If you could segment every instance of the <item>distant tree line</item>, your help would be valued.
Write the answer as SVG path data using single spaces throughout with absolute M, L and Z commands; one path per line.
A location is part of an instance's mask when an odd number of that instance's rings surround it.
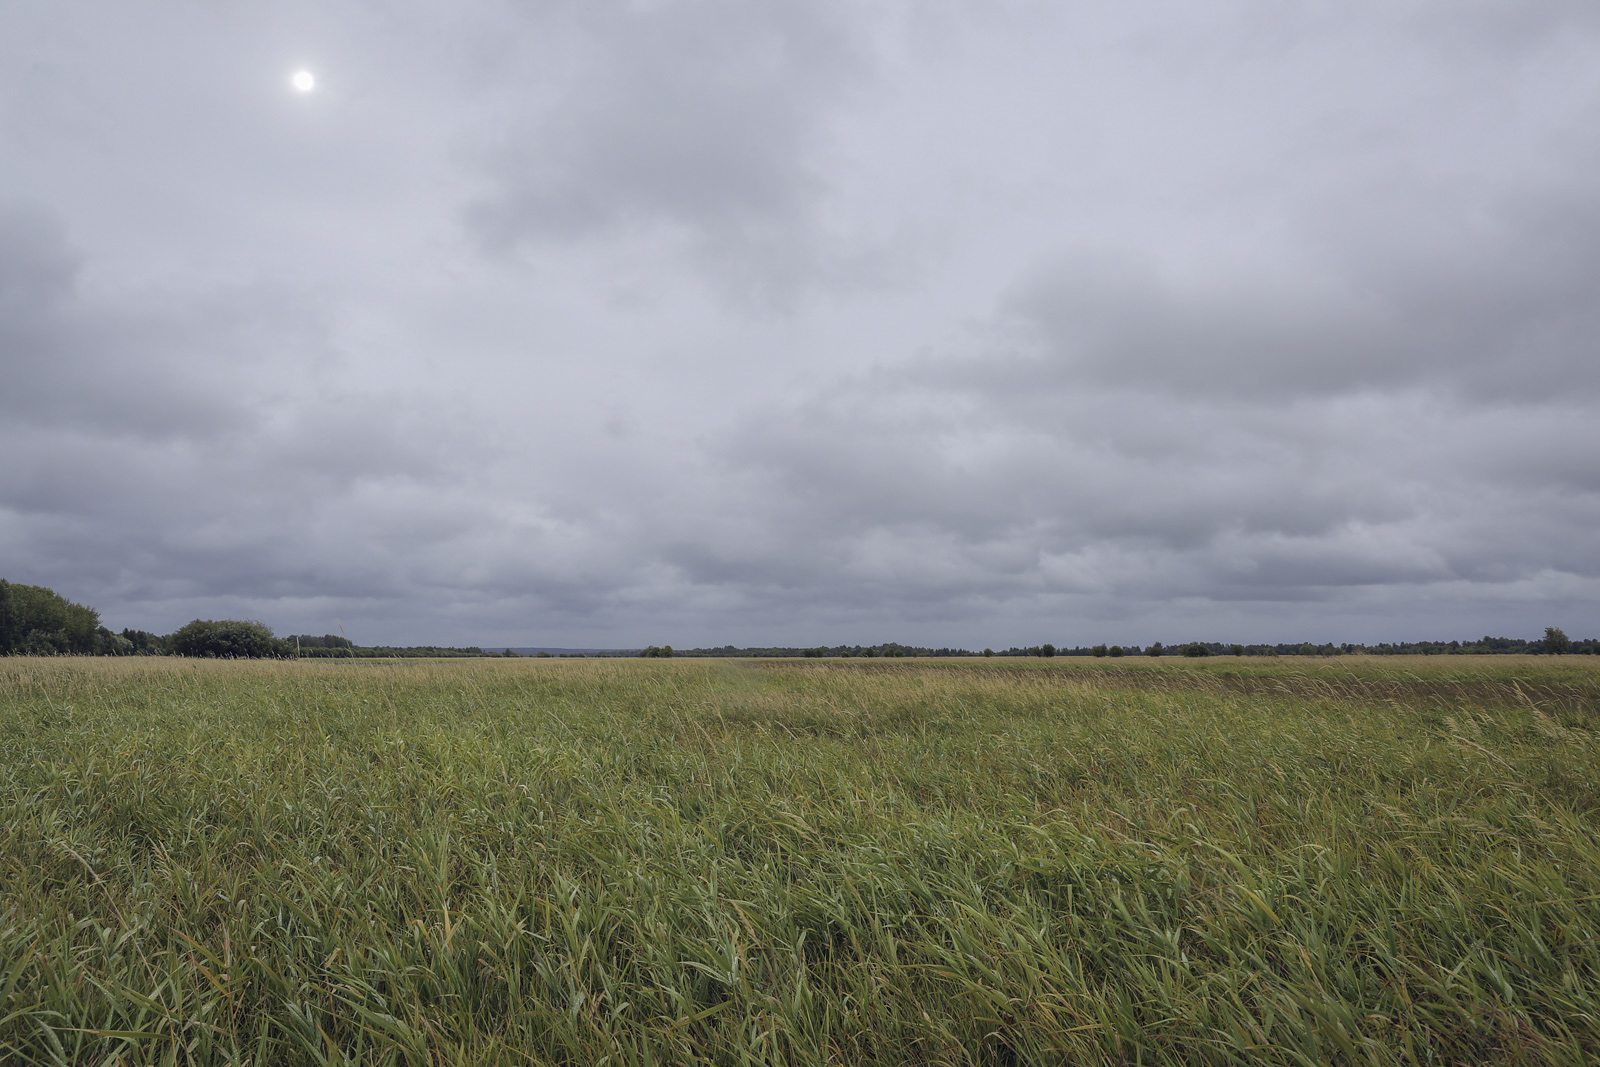
M 774 646 L 742 648 L 731 645 L 718 647 L 671 651 L 669 645 L 661 649 L 656 654 L 683 657 L 716 658 L 901 658 L 924 657 L 967 657 L 983 655 L 969 650 L 956 648 L 926 648 L 889 642 L 876 645 L 848 645 L 804 647 L 798 646 Z M 637 655 L 649 656 L 651 650 L 647 649 Z
M 395 647 L 390 646 L 360 647 L 342 635 L 297 635 L 279 638 L 263 623 L 246 620 L 195 620 L 166 636 L 129 628 L 117 633 L 102 625 L 97 610 L 67 600 L 47 587 L 0 581 L 0 655 L 39 655 L 184 656 L 208 658 L 312 658 L 479 657 L 489 655 L 477 647 L 462 648 L 429 646 Z
M 97 610 L 68 600 L 46 587 L 0 581 L 0 655 L 173 655 L 214 658 L 420 658 L 518 656 L 514 651 L 487 652 L 476 646 L 359 646 L 340 634 L 277 636 L 263 623 L 245 620 L 194 620 L 167 636 L 127 628 L 117 634 L 101 624 Z M 723 647 L 675 650 L 669 645 L 594 654 L 599 657 L 870 658 L 1031 657 L 1220 656 L 1458 655 L 1469 654 L 1600 654 L 1600 639 L 1571 640 L 1560 628 L 1548 627 L 1541 639 L 1486 637 L 1473 641 L 1379 643 L 1374 645 L 1325 643 L 1235 644 L 1197 641 L 1175 646 L 1106 645 L 1058 647 L 1051 643 L 1003 650 L 919 647 L 890 642 L 874 645 Z M 562 658 L 582 658 L 582 654 L 563 654 Z
M 976 651 L 959 648 L 910 646 L 892 643 L 871 646 L 843 645 L 827 647 L 774 646 L 741 648 L 732 645 L 672 651 L 670 647 L 647 649 L 637 655 L 673 655 L 681 657 L 774 658 L 1031 657 L 1043 658 L 1076 657 L 1177 656 L 1191 658 L 1215 656 L 1288 656 L 1523 654 L 1600 654 L 1600 639 L 1571 640 L 1561 629 L 1550 627 L 1543 638 L 1528 639 L 1485 636 L 1478 641 L 1416 642 L 1365 644 L 1306 643 L 1250 644 L 1195 641 L 1178 645 L 1166 645 L 1158 641 L 1147 646 L 1129 645 L 1058 646 L 1051 644 Z

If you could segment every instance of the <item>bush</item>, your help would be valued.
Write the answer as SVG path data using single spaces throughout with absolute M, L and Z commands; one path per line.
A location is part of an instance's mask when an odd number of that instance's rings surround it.
M 1211 654 L 1209 648 L 1202 644 L 1198 643 L 1191 643 L 1184 648 L 1183 655 L 1190 658 L 1196 658 L 1209 656 Z
M 280 657 L 286 654 L 285 643 L 275 638 L 270 628 L 259 622 L 235 620 L 202 620 L 196 619 L 172 634 L 169 640 L 173 652 L 184 656 L 214 658 L 265 658 Z

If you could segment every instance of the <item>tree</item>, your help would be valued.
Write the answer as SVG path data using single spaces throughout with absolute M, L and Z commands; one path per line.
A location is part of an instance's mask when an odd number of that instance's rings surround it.
M 134 644 L 129 640 L 102 626 L 97 629 L 97 653 L 101 655 L 131 655 L 135 653 Z
M 1542 650 L 1548 654 L 1557 655 L 1566 654 L 1571 651 L 1572 643 L 1568 636 L 1558 627 L 1547 627 L 1541 646 Z
M 98 651 L 100 623 L 98 612 L 86 606 L 63 600 L 66 619 L 63 631 L 67 639 L 69 650 L 74 653 L 91 654 Z
M 1162 655 L 1165 650 L 1163 645 L 1159 640 L 1148 647 L 1147 654 L 1153 657 L 1158 657 Z
M 300 634 L 286 639 L 293 642 L 302 648 L 341 649 L 348 650 L 353 648 L 353 642 L 345 636 L 329 634 L 319 636 Z
M 1108 647 L 1102 643 L 1092 647 L 1091 652 L 1092 656 L 1099 658 L 1108 656 Z
M 171 649 L 178 655 L 209 658 L 266 658 L 283 656 L 292 652 L 292 646 L 286 654 L 285 643 L 278 641 L 269 628 L 260 622 L 240 620 L 196 620 L 182 627 L 169 637 Z
M 92 654 L 100 650 L 101 643 L 99 614 L 94 609 L 68 601 L 49 588 L 0 581 L 0 654 L 19 652 L 26 654 Z
M 6 654 L 15 650 L 20 644 L 25 632 L 22 628 L 21 607 L 19 602 L 12 592 L 14 587 L 7 581 L 0 579 L 0 654 Z
M 1110 657 L 1117 658 L 1123 657 L 1126 653 L 1126 651 L 1121 645 L 1113 645 L 1110 648 L 1108 653 Z
M 1051 658 L 1055 657 L 1057 650 L 1053 644 L 1049 643 L 1045 643 L 1040 648 L 1040 655 L 1044 658 Z
M 1183 653 L 1184 657 L 1195 658 L 1205 657 L 1211 655 L 1210 650 L 1206 645 L 1196 642 L 1188 645 L 1184 648 Z
M 166 639 L 150 632 L 126 628 L 118 635 L 131 643 L 134 655 L 164 655 L 167 651 Z

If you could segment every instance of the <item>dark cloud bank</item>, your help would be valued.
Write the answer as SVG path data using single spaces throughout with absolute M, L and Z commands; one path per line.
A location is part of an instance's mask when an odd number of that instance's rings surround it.
M 496 4 L 453 7 L 166 5 L 152 15 L 11 8 L 0 20 L 0 279 L 0 574 L 95 604 L 110 623 L 166 631 L 200 614 L 257 616 L 285 632 L 345 629 L 365 642 L 568 645 L 1148 643 L 1153 640 L 1391 640 L 1600 628 L 1600 126 L 1600 25 L 1590 4 L 1155 5 L 1071 14 L 1054 5 Z M 297 63 L 317 65 L 325 90 L 294 99 L 285 80 Z

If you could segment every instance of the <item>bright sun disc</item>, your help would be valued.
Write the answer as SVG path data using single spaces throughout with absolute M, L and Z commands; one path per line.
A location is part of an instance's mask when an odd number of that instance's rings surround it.
M 291 81 L 294 88 L 298 91 L 304 93 L 310 92 L 315 88 L 316 82 L 315 76 L 310 71 L 300 70 L 293 75 Z

